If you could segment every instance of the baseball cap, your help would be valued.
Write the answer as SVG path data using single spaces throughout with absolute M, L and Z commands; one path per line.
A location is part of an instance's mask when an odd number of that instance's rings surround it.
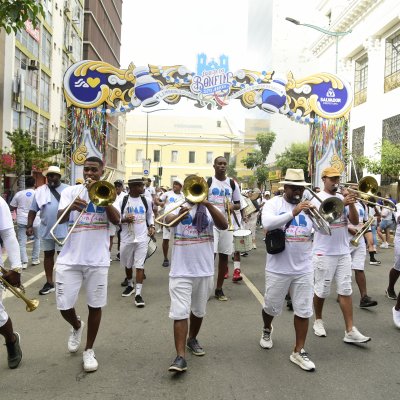
M 331 167 L 327 167 L 322 171 L 321 178 L 326 177 L 338 177 L 341 175 L 339 171 L 339 170 L 335 169 L 337 168 Z
M 119 180 L 114 181 L 114 185 L 119 185 L 123 186 L 123 181 L 121 179 L 117 179 Z

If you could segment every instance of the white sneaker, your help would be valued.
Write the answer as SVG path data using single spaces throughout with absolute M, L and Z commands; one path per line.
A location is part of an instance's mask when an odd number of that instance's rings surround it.
M 383 249 L 388 249 L 389 247 L 388 243 L 387 242 L 383 242 L 379 247 Z
M 83 365 L 84 371 L 89 372 L 93 372 L 97 370 L 98 368 L 98 362 L 96 359 L 93 349 L 88 349 L 83 352 Z
M 37 265 L 41 264 L 40 263 L 40 260 L 32 260 L 31 264 L 32 266 Z
M 290 360 L 304 370 L 309 371 L 314 371 L 315 369 L 315 364 L 310 360 L 309 356 L 310 355 L 303 350 L 302 348 L 300 352 L 293 352 L 290 356 Z
M 22 269 L 27 269 L 28 264 L 26 263 L 22 263 L 21 266 Z
M 260 341 L 260 346 L 265 349 L 269 349 L 273 347 L 272 335 L 273 331 L 273 327 L 271 324 L 271 330 L 263 329 Z
M 397 311 L 394 306 L 392 309 L 393 317 L 393 321 L 396 327 L 400 329 L 400 311 Z
M 82 335 L 85 325 L 85 324 L 82 320 L 81 323 L 81 327 L 77 330 L 75 330 L 72 326 L 71 328 L 70 335 L 68 341 L 68 348 L 69 352 L 74 353 L 78 351 L 81 341 Z M 78 319 L 80 320 L 79 316 Z
M 314 321 L 313 328 L 315 335 L 321 337 L 325 337 L 327 336 L 326 331 L 324 327 L 324 324 L 322 319 L 318 319 Z
M 357 328 L 353 326 L 351 331 L 350 332 L 346 332 L 345 330 L 345 335 L 343 339 L 344 342 L 349 343 L 365 343 L 371 340 L 371 338 L 369 337 L 367 337 L 360 333 Z

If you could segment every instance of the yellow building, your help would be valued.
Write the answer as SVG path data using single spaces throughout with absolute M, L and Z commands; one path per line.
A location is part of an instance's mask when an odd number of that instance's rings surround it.
M 192 173 L 206 178 L 214 175 L 213 162 L 216 157 L 225 156 L 229 160 L 235 161 L 235 167 L 239 177 L 253 175 L 252 171 L 247 170 L 240 161 L 244 157 L 253 150 L 254 145 L 244 144 L 244 134 L 233 129 L 225 117 L 207 116 L 207 110 L 204 116 L 187 116 L 177 115 L 171 111 L 147 112 L 138 110 L 127 114 L 126 127 L 126 179 L 133 175 L 140 174 L 146 174 L 160 186 L 171 186 L 173 180 L 177 177 L 183 179 Z M 162 174 L 159 178 L 160 167 L 162 167 Z M 150 164 L 146 164 L 146 159 L 150 160 Z

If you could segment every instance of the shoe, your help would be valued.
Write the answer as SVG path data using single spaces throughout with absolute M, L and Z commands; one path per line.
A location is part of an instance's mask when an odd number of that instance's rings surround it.
M 15 332 L 14 333 L 15 339 L 16 339 L 14 343 L 6 343 L 7 350 L 8 356 L 8 368 L 13 369 L 17 368 L 21 361 L 22 357 L 22 352 L 20 346 L 20 337 L 19 333 Z
M 170 265 L 170 263 L 168 259 L 164 259 L 163 263 L 162 264 L 163 267 L 169 267 Z
M 93 349 L 88 349 L 83 352 L 83 367 L 85 372 L 93 372 L 97 370 L 98 368 L 98 362 L 96 359 Z
M 254 243 L 252 248 L 254 249 L 257 249 L 256 243 L 255 245 Z
M 127 286 L 121 295 L 123 297 L 128 297 L 135 293 L 135 291 L 134 287 L 130 286 Z
M 360 300 L 360 308 L 363 308 L 377 306 L 377 301 L 373 300 L 372 299 L 372 298 L 366 295 Z
M 227 271 L 224 276 L 224 279 L 228 279 L 229 277 L 229 269 L 227 269 Z
M 379 247 L 383 249 L 388 249 L 389 248 L 389 244 L 387 242 L 383 242 Z
M 122 283 L 121 281 L 121 286 L 123 287 L 128 286 L 128 280 L 126 277 Z
M 345 337 L 344 335 L 343 341 L 347 343 L 365 343 L 371 340 L 371 338 L 363 335 L 357 330 L 357 328 L 353 326 L 352 330 L 349 332 L 345 332 Z
M 145 305 L 145 303 L 141 295 L 136 295 L 135 298 L 135 303 L 136 307 L 141 308 L 143 308 Z
M 113 261 L 113 260 L 110 256 L 110 263 L 114 262 Z
M 247 252 L 242 252 L 244 253 L 240 253 L 240 255 L 245 257 L 249 255 L 248 254 Z
M 187 344 L 187 348 L 191 351 L 193 355 L 200 356 L 206 355 L 205 354 L 205 352 L 199 343 L 196 338 L 192 338 L 194 339 L 188 339 Z
M 260 341 L 260 346 L 265 349 L 269 349 L 273 347 L 272 335 L 273 331 L 273 326 L 271 326 L 271 330 L 270 330 L 263 328 L 263 329 Z
M 117 253 L 116 258 L 117 261 L 120 261 L 120 253 Z
M 381 261 L 379 261 L 375 259 L 371 260 L 370 260 L 369 264 L 372 265 L 381 265 Z
M 236 268 L 233 273 L 232 281 L 235 282 L 241 281 L 243 279 L 241 275 L 241 270 L 238 268 Z
M 81 323 L 80 329 L 76 330 L 72 327 L 71 326 L 70 335 L 68 341 L 68 349 L 70 353 L 74 353 L 78 351 L 81 341 L 82 335 L 85 325 L 86 324 L 82 320 Z M 80 317 L 78 317 L 79 322 L 80 321 Z
M 397 311 L 394 306 L 392 309 L 393 319 L 393 321 L 396 327 L 400 329 L 400 311 Z
M 182 372 L 187 370 L 187 365 L 186 361 L 183 357 L 179 356 L 178 355 L 170 366 L 168 370 L 168 371 L 175 372 Z
M 161 229 L 157 229 L 156 232 L 157 233 L 161 233 Z
M 41 264 L 40 263 L 40 260 L 32 260 L 31 264 L 32 266 L 37 265 Z
M 388 288 L 388 289 L 385 290 L 385 292 L 386 296 L 390 299 L 397 300 L 397 295 L 395 291 Z
M 313 327 L 315 335 L 321 337 L 325 337 L 327 336 L 326 331 L 324 327 L 324 324 L 322 319 L 316 319 L 314 322 Z
M 303 350 L 305 349 L 301 349 L 301 351 L 296 353 L 294 351 L 290 356 L 290 360 L 304 370 L 309 371 L 314 371 L 315 369 L 315 364 L 310 360 L 309 355 L 308 353 Z
M 227 301 L 228 299 L 224 294 L 222 289 L 216 289 L 215 292 L 215 297 L 220 301 Z
M 43 287 L 39 292 L 40 295 L 45 295 L 55 291 L 54 285 L 50 284 L 51 283 L 46 282 Z
M 28 264 L 26 263 L 22 263 L 21 266 L 22 269 L 27 269 Z

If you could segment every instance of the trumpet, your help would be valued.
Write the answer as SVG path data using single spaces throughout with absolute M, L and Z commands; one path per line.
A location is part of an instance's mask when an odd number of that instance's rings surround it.
M 227 213 L 227 218 L 228 226 L 227 230 L 229 231 L 233 231 L 234 229 L 234 227 L 232 221 L 230 206 L 230 203 L 228 197 L 226 197 L 224 198 L 225 204 L 225 209 Z
M 182 190 L 184 195 L 185 199 L 174 207 L 155 219 L 155 222 L 163 226 L 170 227 L 176 223 L 181 220 L 189 213 L 190 209 L 179 215 L 169 223 L 164 222 L 164 218 L 178 208 L 182 207 L 187 202 L 192 208 L 194 204 L 201 202 L 208 197 L 208 192 L 209 188 L 207 183 L 204 178 L 194 175 L 190 175 L 185 179 Z
M 24 294 L 24 293 L 23 289 L 20 290 L 13 286 L 5 279 L 0 275 L 0 285 L 9 290 L 13 295 L 22 300 L 26 303 L 26 310 L 27 312 L 31 312 L 35 310 L 38 306 L 39 304 L 39 300 L 35 299 L 28 299 Z M 3 273 L 7 272 L 6 270 L 1 267 L 0 266 L 2 274 Z
M 358 183 L 358 190 L 354 189 L 347 185 L 341 185 L 339 186 L 341 190 L 345 189 L 349 191 L 350 193 L 355 194 L 358 199 L 364 203 L 369 205 L 376 206 L 389 209 L 391 211 L 396 211 L 396 205 L 390 200 L 376 195 L 378 188 L 378 184 L 375 178 L 371 176 L 364 176 Z M 381 204 L 383 205 L 377 203 L 378 198 L 384 202 L 389 205 Z
M 369 218 L 364 224 L 356 233 L 350 242 L 350 244 L 351 244 L 356 247 L 359 245 L 359 241 L 368 230 L 372 224 L 374 220 L 374 218 L 375 217 L 371 216 Z
M 315 198 L 321 203 L 319 209 L 314 208 L 310 208 L 309 211 L 310 215 L 318 229 L 325 232 L 326 234 L 331 235 L 331 230 L 329 224 L 341 216 L 344 210 L 344 206 L 342 201 L 336 197 L 332 197 L 328 198 L 323 201 L 319 198 L 315 192 L 308 188 L 304 188 L 312 194 L 311 199 Z
M 66 214 L 69 212 L 73 204 L 80 196 L 85 189 L 89 187 L 88 193 L 90 201 L 97 206 L 107 206 L 111 204 L 115 201 L 116 197 L 116 190 L 114 186 L 109 182 L 105 180 L 96 181 L 92 184 L 90 180 L 87 180 L 81 185 L 82 187 L 78 193 L 61 215 L 51 229 L 50 233 L 56 242 L 61 246 L 65 244 L 72 232 L 75 228 L 82 216 L 84 212 L 86 212 L 87 207 L 83 208 L 72 226 L 69 230 L 64 240 L 59 240 L 55 234 L 55 230 L 61 222 Z

